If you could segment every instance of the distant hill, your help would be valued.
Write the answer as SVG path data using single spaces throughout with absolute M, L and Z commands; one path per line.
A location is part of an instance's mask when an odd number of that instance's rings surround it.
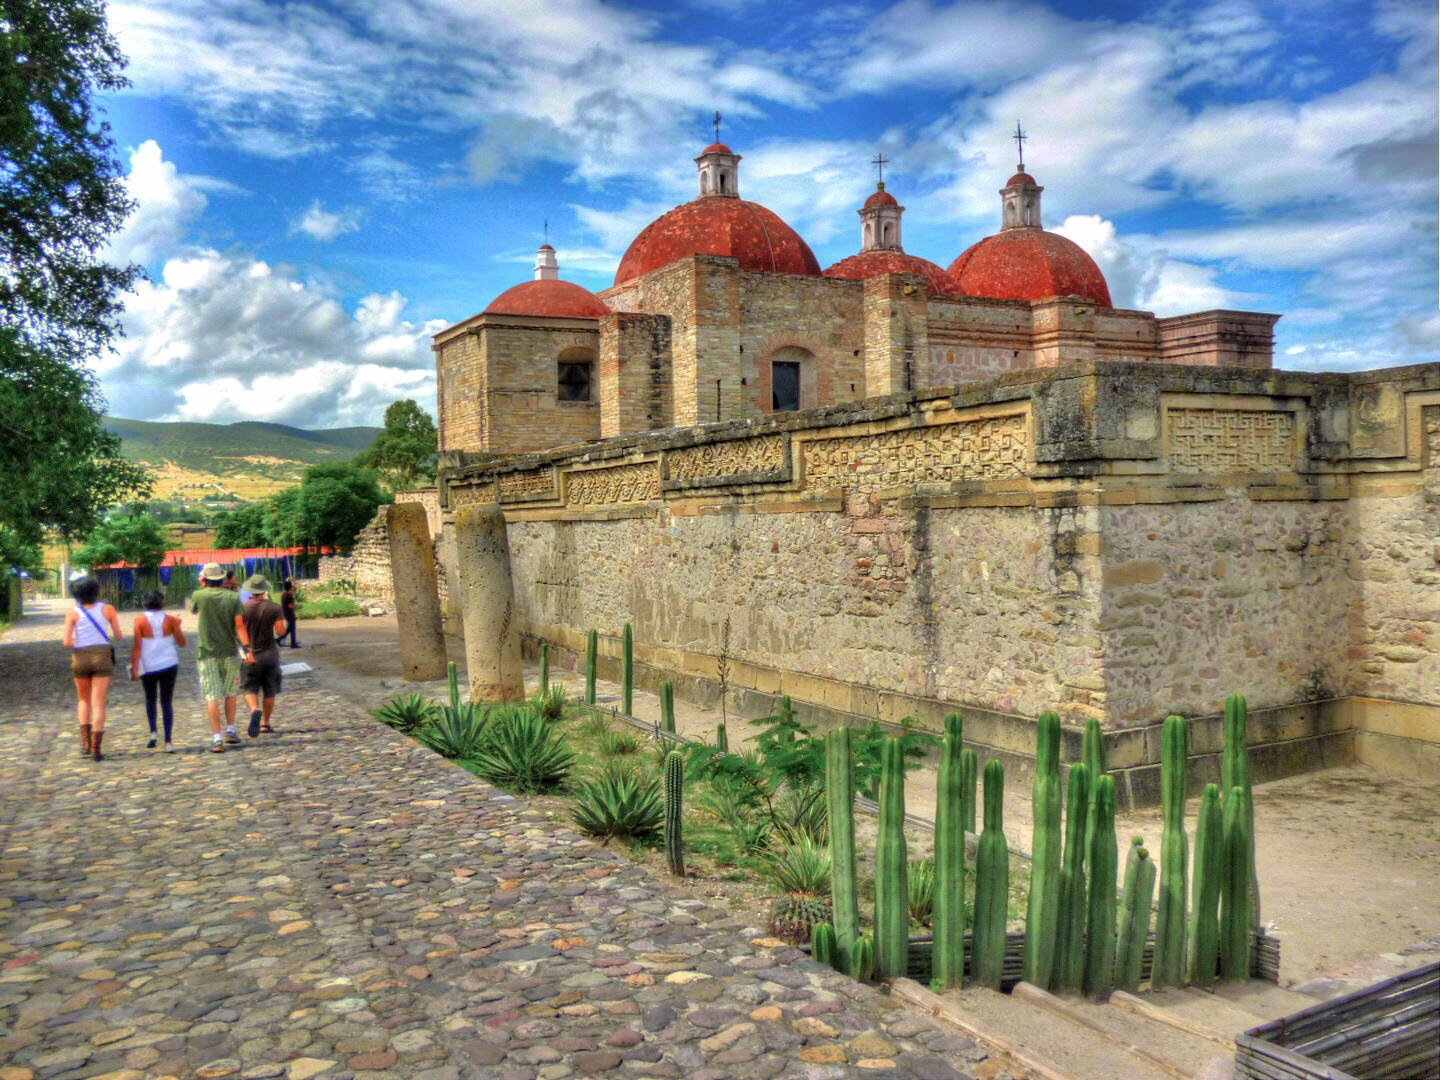
M 299 482 L 304 469 L 312 465 L 348 460 L 370 445 L 382 429 L 377 427 L 352 427 L 312 431 L 277 423 L 246 421 L 225 425 L 190 422 L 155 422 L 106 417 L 105 428 L 121 437 L 124 457 L 147 465 L 156 476 L 155 497 L 188 501 L 214 501 L 261 498 Z

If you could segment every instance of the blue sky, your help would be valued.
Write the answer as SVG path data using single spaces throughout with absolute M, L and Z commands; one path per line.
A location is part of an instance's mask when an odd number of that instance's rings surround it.
M 1027 167 L 1045 187 L 1045 224 L 1085 246 L 1106 273 L 1116 305 L 1172 314 L 1223 306 L 1278 312 L 1277 367 L 1335 370 L 1434 360 L 1440 340 L 1437 288 L 1436 16 L 1433 4 L 1221 1 L 1210 5 L 996 2 L 811 5 L 742 0 L 626 5 L 595 0 L 294 0 L 112 0 L 108 10 L 134 86 L 105 101 L 137 209 L 111 254 L 145 264 L 150 276 L 128 300 L 125 341 L 99 366 L 112 413 L 129 417 L 226 421 L 258 417 L 313 427 L 375 422 L 397 396 L 435 405 L 431 333 L 482 309 L 497 292 L 527 277 L 547 220 L 564 276 L 596 290 L 607 286 L 630 238 L 659 213 L 695 195 L 694 154 L 711 139 L 710 115 L 724 114 L 723 139 L 742 155 L 740 194 L 775 209 L 806 238 L 824 267 L 858 249 L 857 208 L 875 181 L 869 158 L 884 150 L 889 188 L 906 205 L 905 248 L 944 265 L 999 225 L 998 189 L 1016 164 L 1010 129 L 1025 124 Z

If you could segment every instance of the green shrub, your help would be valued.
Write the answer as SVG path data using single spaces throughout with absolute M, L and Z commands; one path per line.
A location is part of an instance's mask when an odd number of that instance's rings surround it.
M 437 715 L 439 707 L 421 693 L 397 697 L 380 708 L 372 711 L 372 715 L 381 722 L 407 735 L 415 735 L 418 730 L 431 722 Z
M 767 875 L 779 891 L 790 894 L 828 896 L 831 891 L 831 869 L 829 848 L 801 835 L 796 841 L 780 847 L 772 853 L 767 861 Z
M 907 878 L 909 918 L 912 924 L 925 925 L 930 923 L 933 910 L 935 886 L 935 866 L 932 859 L 924 858 L 909 861 Z
M 486 742 L 487 715 L 476 703 L 467 703 L 457 706 L 439 706 L 430 723 L 416 730 L 415 736 L 422 744 L 449 759 L 469 759 L 478 754 Z
M 564 685 L 560 683 L 553 683 L 547 688 L 542 688 L 535 696 L 532 703 L 533 708 L 541 714 L 546 720 L 555 721 L 559 720 L 563 717 L 568 698 L 568 693 Z
M 572 815 L 578 827 L 586 834 L 602 838 L 645 839 L 658 835 L 663 825 L 664 807 L 659 780 L 644 778 L 631 771 L 611 766 L 596 776 L 581 783 L 577 788 Z
M 527 707 L 508 710 L 508 715 L 499 715 L 503 710 L 492 710 L 483 747 L 468 759 L 474 771 L 485 779 L 507 790 L 522 794 L 532 794 L 563 784 L 574 761 L 574 754 L 565 743 L 563 732 L 549 724 L 539 712 Z
M 642 745 L 640 738 L 634 732 L 623 730 L 608 730 L 600 739 L 600 750 L 606 757 L 624 757 L 638 753 Z
M 297 617 L 301 619 L 330 618 L 357 616 L 365 613 L 357 602 L 347 597 L 332 597 L 334 598 L 307 600 L 298 604 Z

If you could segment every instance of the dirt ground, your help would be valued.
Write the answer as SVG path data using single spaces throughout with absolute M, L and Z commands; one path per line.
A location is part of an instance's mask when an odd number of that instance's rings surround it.
M 1362 985 L 1440 957 L 1440 784 L 1396 777 L 1356 764 L 1256 786 L 1257 869 L 1261 883 L 1263 920 L 1282 943 L 1282 980 L 1286 985 L 1309 984 L 1316 980 Z M 300 630 L 304 649 L 292 656 L 315 665 L 315 677 L 354 702 L 373 708 L 394 695 L 418 689 L 442 698 L 445 683 L 413 685 L 402 681 L 393 616 L 303 622 Z M 1010 789 L 1006 799 L 1006 834 L 1013 850 L 1028 851 L 1030 816 L 1028 791 Z M 914 815 L 934 817 L 934 770 L 922 767 L 907 778 L 907 810 Z M 676 700 L 677 728 L 684 734 L 712 738 L 720 713 Z M 1159 808 L 1125 814 L 1118 823 L 1122 838 L 1140 833 L 1159 852 Z M 634 712 L 641 720 L 659 720 L 658 697 L 636 691 Z M 583 675 L 552 668 L 552 681 L 564 682 L 575 697 L 583 692 Z M 601 704 L 618 704 L 619 686 L 602 682 L 598 687 Z M 733 746 L 745 724 L 732 715 L 728 728 Z M 463 665 L 462 643 L 450 641 L 450 657 Z M 1192 800 L 1188 831 L 1193 838 L 1198 800 Z

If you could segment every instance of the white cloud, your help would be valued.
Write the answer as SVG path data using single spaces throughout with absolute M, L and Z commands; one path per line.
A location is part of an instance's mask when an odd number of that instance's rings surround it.
M 108 260 L 122 265 L 133 262 L 147 265 L 176 246 L 185 231 L 204 210 L 208 201 L 191 178 L 181 176 L 173 163 L 165 160 L 160 147 L 154 140 L 147 140 L 130 152 L 130 170 L 125 179 L 126 192 L 135 203 L 135 208 L 121 229 L 112 240 L 107 253 Z
M 358 212 L 352 209 L 333 211 L 326 211 L 318 198 L 292 223 L 291 234 L 302 233 L 322 242 L 328 242 L 343 234 L 356 231 L 360 226 Z

